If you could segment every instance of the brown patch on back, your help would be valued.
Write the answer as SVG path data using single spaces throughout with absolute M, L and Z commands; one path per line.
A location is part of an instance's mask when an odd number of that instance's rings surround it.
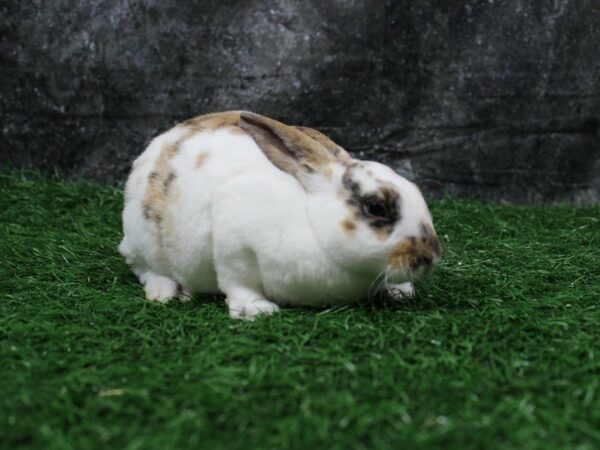
M 233 133 L 246 133 L 239 127 L 240 111 L 228 111 L 230 112 L 213 113 L 195 117 L 181 123 L 177 126 L 187 129 L 177 141 L 165 145 L 154 163 L 154 167 L 148 178 L 147 188 L 143 206 L 144 217 L 159 225 L 163 218 L 166 201 L 170 186 L 176 179 L 176 175 L 169 167 L 169 161 L 178 153 L 181 142 L 200 132 L 214 130 L 225 126 Z M 208 155 L 202 152 L 196 159 L 196 168 L 203 165 Z
M 238 111 L 228 111 L 203 115 L 186 120 L 177 126 L 187 129 L 182 137 L 175 142 L 165 145 L 154 163 L 154 167 L 148 178 L 146 193 L 143 205 L 143 216 L 159 225 L 163 218 L 166 201 L 170 186 L 176 179 L 176 174 L 169 169 L 169 162 L 178 152 L 180 143 L 197 133 L 224 128 L 235 134 L 250 134 L 277 167 L 290 172 L 297 171 L 299 167 L 309 172 L 316 170 L 324 171 L 326 176 L 331 174 L 325 165 L 336 160 L 351 164 L 352 159 L 345 150 L 319 131 L 306 127 L 290 127 L 274 120 L 255 114 Z M 195 167 L 199 168 L 205 164 L 208 154 L 201 153 L 196 158 Z M 288 153 L 264 151 L 277 145 L 281 146 L 282 141 L 287 148 Z M 288 157 L 292 151 L 299 162 L 299 166 L 292 167 Z M 272 132 L 270 137 L 260 131 L 268 127 Z M 246 128 L 251 128 L 251 132 Z
M 294 157 L 300 162 L 300 167 L 308 172 L 322 169 L 329 163 L 335 160 L 342 162 L 352 161 L 350 155 L 342 148 L 321 132 L 308 127 L 288 126 L 269 118 L 256 114 L 243 111 L 228 111 L 203 115 L 186 120 L 177 126 L 189 129 L 189 135 L 221 128 L 225 128 L 234 134 L 249 134 L 256 142 L 273 164 L 286 172 L 293 173 L 298 170 L 298 165 L 293 165 L 286 156 L 290 156 L 273 149 L 280 148 L 282 143 L 294 153 Z M 273 134 L 265 133 L 267 129 L 271 130 Z M 327 177 L 331 173 L 325 173 Z
M 233 134 L 240 135 L 245 135 L 247 134 L 243 129 L 238 126 L 230 125 L 223 127 L 225 128 Z
M 240 120 L 240 111 L 230 111 L 226 112 L 213 113 L 199 116 L 189 119 L 178 125 L 187 128 L 194 133 L 210 130 L 215 130 L 222 127 L 234 127 L 239 129 L 238 125 Z
M 300 126 L 288 126 L 269 118 L 242 111 L 227 111 L 225 112 L 212 113 L 194 117 L 179 124 L 180 127 L 188 128 L 192 134 L 198 133 L 204 131 L 215 130 L 219 128 L 226 128 L 234 134 L 242 134 L 248 132 L 240 124 L 240 120 L 242 115 L 259 117 L 268 121 L 275 131 L 282 130 L 285 135 L 286 132 L 284 128 L 291 128 L 299 131 L 305 136 L 318 143 L 334 158 L 342 162 L 350 162 L 352 159 L 345 149 L 340 146 L 324 134 L 312 128 Z M 329 158 L 315 158 L 312 162 L 319 165 L 329 161 Z
M 162 221 L 168 189 L 176 178 L 176 174 L 170 170 L 168 164 L 169 160 L 175 156 L 179 149 L 179 143 L 188 136 L 185 136 L 176 142 L 165 145 L 155 162 L 152 172 L 149 174 L 146 193 L 143 204 L 143 210 L 145 218 L 154 222 L 158 225 Z
M 174 171 L 170 171 L 163 183 L 163 191 L 165 196 L 168 196 L 169 188 L 174 181 L 176 180 L 177 176 Z
M 197 169 L 203 166 L 206 161 L 208 157 L 208 153 L 204 152 L 202 152 L 197 155 L 195 163 L 195 168 Z

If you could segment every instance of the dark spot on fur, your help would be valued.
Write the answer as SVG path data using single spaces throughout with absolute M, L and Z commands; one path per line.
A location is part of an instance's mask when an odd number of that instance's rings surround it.
M 150 220 L 151 218 L 151 207 L 147 204 L 143 206 L 143 216 L 146 220 Z
M 432 264 L 433 260 L 432 254 L 426 251 L 422 252 L 415 252 L 411 254 L 410 265 L 412 269 L 416 269 L 421 266 L 429 266 Z
M 357 165 L 349 165 L 342 178 L 343 186 L 348 190 L 349 196 L 346 203 L 357 211 L 359 216 L 366 220 L 370 226 L 378 231 L 382 231 L 391 232 L 395 224 L 401 219 L 399 208 L 400 197 L 398 192 L 391 186 L 383 185 L 374 193 L 362 193 L 359 183 L 354 180 L 352 176 L 352 169 Z
M 342 181 L 345 188 L 351 193 L 353 198 L 359 198 L 361 193 L 359 184 L 354 180 L 352 178 L 350 170 L 346 170 L 343 176 Z M 355 166 L 349 166 L 350 168 Z
M 163 183 L 164 190 L 164 194 L 167 195 L 170 186 L 177 177 L 177 175 L 173 172 L 169 172 L 168 176 L 166 178 Z
M 156 221 L 154 222 L 160 223 L 162 219 L 162 215 L 151 206 L 152 205 L 146 204 L 143 207 L 143 215 L 144 219 L 149 220 Z
M 310 164 L 305 163 L 301 163 L 300 165 L 305 171 L 309 173 L 313 173 L 315 172 L 314 168 L 309 165 Z
M 148 179 L 152 182 L 156 181 L 160 179 L 160 176 L 158 172 L 156 171 L 152 171 L 149 175 Z

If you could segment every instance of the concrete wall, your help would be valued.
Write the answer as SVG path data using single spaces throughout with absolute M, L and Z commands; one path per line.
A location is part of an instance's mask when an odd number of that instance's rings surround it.
M 255 111 L 287 122 L 320 128 L 356 155 L 387 162 L 408 177 L 420 182 L 430 194 L 444 192 L 513 200 L 598 200 L 600 189 L 600 0 L 278 0 L 270 1 L 182 0 L 114 1 L 80 0 L 25 1 L 4 0 L 0 6 L 0 106 L 2 113 L 0 166 L 34 166 L 97 179 L 123 179 L 130 163 L 152 136 L 182 119 L 214 110 L 242 109 Z

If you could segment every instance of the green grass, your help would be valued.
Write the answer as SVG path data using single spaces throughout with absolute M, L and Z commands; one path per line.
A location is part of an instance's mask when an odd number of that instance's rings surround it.
M 600 206 L 520 206 L 442 199 L 431 206 L 446 257 L 432 278 L 418 288 L 417 298 L 394 306 L 361 305 L 328 309 L 285 309 L 281 314 L 250 323 L 229 321 L 222 298 L 197 299 L 187 304 L 154 305 L 144 301 L 142 289 L 115 250 L 120 238 L 121 193 L 118 189 L 5 172 L 0 178 L 0 427 L 0 448 L 70 449 L 301 448 L 317 449 L 344 448 L 494 448 L 592 449 L 600 447 Z

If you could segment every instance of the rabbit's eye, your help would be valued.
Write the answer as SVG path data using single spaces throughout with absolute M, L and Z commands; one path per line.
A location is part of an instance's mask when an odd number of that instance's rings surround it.
M 385 219 L 389 217 L 389 211 L 386 204 L 381 200 L 377 198 L 370 198 L 364 201 L 364 206 L 365 210 L 368 215 L 375 218 L 381 218 Z

